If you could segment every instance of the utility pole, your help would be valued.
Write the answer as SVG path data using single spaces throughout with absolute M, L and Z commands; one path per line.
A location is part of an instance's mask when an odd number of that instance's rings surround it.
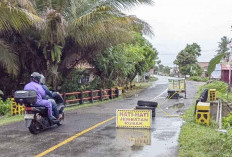
M 228 88 L 228 92 L 230 92 L 231 88 L 231 59 L 232 47 L 232 43 L 230 42 L 229 46 L 230 50 L 228 58 L 229 70 L 229 79 Z

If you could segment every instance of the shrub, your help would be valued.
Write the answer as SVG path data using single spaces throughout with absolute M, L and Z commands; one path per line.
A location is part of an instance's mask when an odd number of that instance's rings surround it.
M 95 89 L 99 89 L 101 88 L 101 84 L 100 79 L 101 78 L 97 77 L 92 81 L 90 82 L 80 83 L 80 80 L 84 80 L 82 79 L 85 78 L 89 76 L 89 73 L 85 71 L 77 70 L 73 70 L 67 78 L 65 79 L 63 84 L 61 88 L 62 90 L 60 91 L 65 92 L 70 92 L 81 91 Z
M 221 94 L 226 94 L 228 87 L 227 83 L 220 81 L 216 81 L 206 84 L 205 85 L 200 87 L 199 92 L 201 92 L 205 89 L 207 88 L 208 89 L 216 89 L 217 92 Z
M 232 128 L 232 113 L 230 113 L 227 117 L 223 117 L 222 121 L 223 119 L 223 126 L 225 129 L 229 129 Z
M 2 116 L 10 113 L 11 102 L 10 99 L 8 99 L 5 101 L 3 101 L 0 97 L 0 116 Z
M 150 82 L 155 81 L 159 80 L 158 79 L 157 77 L 151 76 L 149 79 Z
M 206 82 L 210 79 L 206 78 L 203 78 L 199 76 L 193 76 L 188 79 L 190 80 L 200 82 Z

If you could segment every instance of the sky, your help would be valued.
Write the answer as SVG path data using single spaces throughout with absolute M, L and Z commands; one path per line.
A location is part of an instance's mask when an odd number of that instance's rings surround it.
M 221 37 L 226 36 L 230 38 L 232 37 L 232 31 L 231 27 L 232 23 L 232 0 L 154 0 L 154 5 L 152 6 L 142 5 L 135 7 L 129 11 L 129 14 L 134 15 L 150 24 L 155 35 L 151 38 L 148 39 L 152 44 L 158 51 L 159 53 L 158 57 L 161 59 L 161 63 L 167 66 L 174 66 L 173 62 L 180 51 L 184 49 L 187 44 L 191 44 L 195 42 L 199 44 L 201 48 L 201 55 L 197 60 L 202 62 L 208 61 L 215 56 Z

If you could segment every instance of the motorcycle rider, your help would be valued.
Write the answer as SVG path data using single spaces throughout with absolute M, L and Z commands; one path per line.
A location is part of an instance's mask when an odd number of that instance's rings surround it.
M 33 72 L 31 75 L 31 82 L 29 82 L 29 83 L 25 85 L 24 90 L 32 90 L 36 91 L 37 97 L 36 105 L 41 106 L 47 107 L 48 109 L 48 118 L 53 121 L 57 120 L 56 119 L 52 114 L 52 103 L 48 100 L 42 98 L 45 97 L 46 94 L 44 89 L 43 88 L 40 83 L 41 76 L 42 75 L 37 72 Z
M 51 101 L 52 105 L 52 110 L 54 115 L 57 119 L 61 119 L 62 118 L 62 114 L 59 114 L 59 111 L 57 109 L 57 105 L 54 99 L 56 96 L 57 92 L 51 92 L 49 89 L 45 84 L 45 79 L 44 75 L 41 74 L 41 76 L 40 83 L 45 91 L 46 95 L 44 99 L 46 99 L 50 101 Z

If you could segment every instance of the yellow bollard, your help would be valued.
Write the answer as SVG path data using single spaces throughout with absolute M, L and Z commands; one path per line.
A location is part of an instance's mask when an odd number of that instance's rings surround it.
M 216 89 L 209 89 L 208 95 L 209 101 L 216 101 Z
M 16 105 L 17 105 L 15 101 L 14 102 L 14 98 L 12 98 L 11 101 L 11 114 L 12 116 L 16 114 L 16 109 L 17 111 Z
M 202 102 L 198 102 L 196 110 L 196 121 L 197 123 L 206 124 L 209 126 L 210 122 L 210 103 Z
M 11 100 L 11 115 L 13 116 L 14 115 L 18 115 L 16 114 L 21 115 L 25 114 L 24 113 L 24 105 L 20 106 L 22 105 L 16 103 L 13 97 Z

